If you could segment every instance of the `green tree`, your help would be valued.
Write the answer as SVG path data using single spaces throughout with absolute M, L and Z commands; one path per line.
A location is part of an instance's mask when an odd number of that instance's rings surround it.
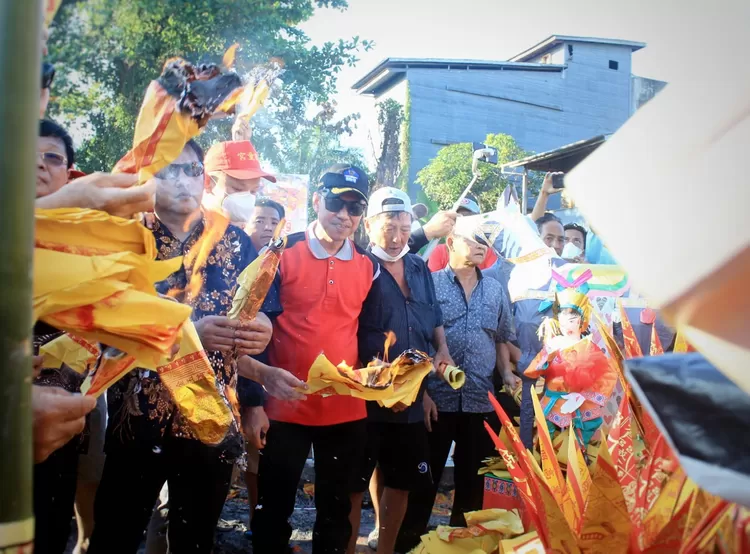
M 335 103 L 324 103 L 320 112 L 311 119 L 302 123 L 297 133 L 281 135 L 279 147 L 268 161 L 282 173 L 309 175 L 310 181 L 310 193 L 308 197 L 308 218 L 312 221 L 316 216 L 312 209 L 312 194 L 326 169 L 336 163 L 348 163 L 358 167 L 368 173 L 368 178 L 372 181 L 367 162 L 361 150 L 343 146 L 340 141 L 341 135 L 351 135 L 359 115 L 350 115 L 336 120 Z
M 378 112 L 378 123 L 381 136 L 381 146 L 380 155 L 378 159 L 374 187 L 392 187 L 396 185 L 400 170 L 400 146 L 399 142 L 404 115 L 403 105 L 393 99 L 388 99 L 377 104 Z
M 342 67 L 355 64 L 358 50 L 370 48 L 371 44 L 356 37 L 315 47 L 297 26 L 311 17 L 316 7 L 346 9 L 346 0 L 292 0 L 281 2 L 270 0 L 238 1 L 229 0 L 66 0 L 54 24 L 50 45 L 51 58 L 58 68 L 51 115 L 85 132 L 87 137 L 80 151 L 80 166 L 86 171 L 109 169 L 131 145 L 135 122 L 147 84 L 157 77 L 165 61 L 177 55 L 193 62 L 218 62 L 226 48 L 236 42 L 241 45 L 235 68 L 242 75 L 254 65 L 278 56 L 285 64 L 284 84 L 269 104 L 270 124 L 254 133 L 263 157 L 272 158 L 280 136 L 295 132 L 304 121 L 304 113 L 309 102 L 323 104 L 336 89 L 336 77 Z M 210 123 L 204 143 L 215 137 L 229 138 L 229 120 Z
M 461 143 L 447 146 L 441 149 L 435 158 L 417 174 L 417 181 L 423 188 L 426 195 L 443 209 L 451 207 L 472 179 L 472 159 L 473 151 L 471 143 Z M 484 210 L 494 209 L 498 198 L 507 185 L 519 182 L 520 178 L 503 175 L 500 168 L 502 164 L 523 158 L 531 154 L 522 149 L 511 136 L 503 134 L 488 134 L 485 140 L 485 145 L 498 149 L 498 165 L 480 163 L 478 169 L 480 176 L 470 191 L 479 199 Z M 530 194 L 539 190 L 541 183 L 539 176 L 530 175 L 529 184 Z
M 350 163 L 368 172 L 367 163 L 361 150 L 343 146 L 340 140 L 342 135 L 352 135 L 354 123 L 359 119 L 358 115 L 349 115 L 341 119 L 336 120 L 335 103 L 330 102 L 322 105 L 320 112 L 311 119 L 302 122 L 295 133 L 282 135 L 279 140 L 279 149 L 267 160 L 283 173 L 305 174 L 310 176 L 311 187 L 320 180 L 325 169 L 336 163 Z

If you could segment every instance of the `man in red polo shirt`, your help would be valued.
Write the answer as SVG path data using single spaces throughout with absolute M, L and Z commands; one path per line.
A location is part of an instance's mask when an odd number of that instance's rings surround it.
M 322 351 L 333 364 L 343 362 L 355 368 L 359 365 L 357 340 L 358 320 L 365 299 L 379 289 L 371 285 L 379 274 L 379 266 L 366 252 L 355 245 L 351 238 L 367 206 L 368 182 L 363 171 L 345 164 L 336 164 L 325 173 L 313 198 L 313 206 L 318 216 L 305 232 L 290 235 L 279 267 L 280 295 L 283 312 L 275 321 L 273 338 L 268 350 L 271 365 L 286 369 L 302 380 L 306 380 L 310 366 Z M 345 554 L 352 530 L 349 518 L 352 486 L 364 452 L 367 414 L 364 401 L 348 396 L 312 396 L 300 403 L 268 398 L 266 409 L 271 422 L 259 467 L 259 502 L 252 521 L 253 545 L 255 553 L 278 554 L 287 552 L 292 529 L 288 522 L 294 508 L 298 483 L 312 445 L 315 457 L 315 498 L 317 517 L 313 532 L 313 552 L 317 554 Z
M 262 188 L 262 178 L 276 183 L 276 178 L 261 168 L 257 152 L 249 140 L 219 142 L 213 145 L 207 153 L 205 161 L 205 189 L 203 205 L 210 210 L 223 213 L 233 224 L 243 228 L 253 215 L 256 195 Z

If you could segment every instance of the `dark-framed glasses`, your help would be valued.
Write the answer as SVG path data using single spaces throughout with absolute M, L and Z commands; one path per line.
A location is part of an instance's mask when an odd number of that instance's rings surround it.
M 324 198 L 326 210 L 333 213 L 339 213 L 344 208 L 346 208 L 348 214 L 353 217 L 357 217 L 362 216 L 366 208 L 366 204 L 357 200 L 347 201 L 336 195 L 325 195 Z
M 48 167 L 52 167 L 57 168 L 67 166 L 67 157 L 59 153 L 49 151 L 51 152 L 39 152 L 38 154 L 44 164 Z
M 160 170 L 156 177 L 163 179 L 175 179 L 179 177 L 182 172 L 189 177 L 198 177 L 204 175 L 204 165 L 200 162 L 190 162 L 192 163 L 174 164 L 176 163 L 171 164 Z

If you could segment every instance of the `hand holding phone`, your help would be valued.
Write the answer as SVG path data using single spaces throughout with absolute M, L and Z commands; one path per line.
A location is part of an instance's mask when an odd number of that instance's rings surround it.
M 548 195 L 559 193 L 564 187 L 564 173 L 560 172 L 549 172 L 545 174 L 545 175 L 542 187 L 542 192 Z

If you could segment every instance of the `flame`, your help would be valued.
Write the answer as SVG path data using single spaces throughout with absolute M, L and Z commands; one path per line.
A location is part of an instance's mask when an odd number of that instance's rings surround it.
M 227 49 L 223 57 L 222 64 L 228 69 L 232 69 L 235 63 L 236 53 L 239 47 L 239 43 L 235 43 Z
M 286 222 L 285 218 L 282 218 L 277 225 L 277 226 L 274 232 L 272 241 L 275 242 L 280 238 L 285 226 Z
M 208 211 L 204 213 L 204 229 L 202 234 L 184 258 L 184 264 L 186 271 L 190 272 L 191 277 L 186 289 L 188 300 L 196 298 L 200 292 L 203 284 L 203 269 L 214 247 L 224 235 L 230 222 L 224 217 L 216 213 Z
M 387 363 L 389 362 L 389 358 L 388 353 L 391 346 L 395 344 L 396 340 L 396 336 L 393 331 L 389 331 L 385 333 L 386 338 L 384 345 L 384 362 Z
M 233 415 L 237 423 L 241 428 L 241 423 L 240 406 L 238 397 L 234 387 L 228 385 L 224 385 L 224 391 L 225 395 L 228 401 Z

